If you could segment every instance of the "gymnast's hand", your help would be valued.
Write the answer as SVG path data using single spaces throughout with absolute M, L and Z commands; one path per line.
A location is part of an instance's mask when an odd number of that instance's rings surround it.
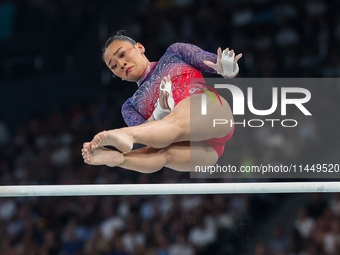
M 171 85 L 171 80 L 169 75 L 168 77 L 164 77 L 161 82 L 160 87 L 159 100 L 159 104 L 161 108 L 166 110 L 167 109 L 171 111 L 172 110 L 169 106 L 168 102 L 169 92 L 166 91 L 166 89 L 165 85 L 168 81 Z
M 160 86 L 160 92 L 159 97 L 156 104 L 155 105 L 155 109 L 152 115 L 153 119 L 156 120 L 160 120 L 171 113 L 174 108 L 174 101 L 172 93 L 172 84 L 170 74 L 162 79 Z
M 237 62 L 242 56 L 242 53 L 235 56 L 234 50 L 229 50 L 229 48 L 227 48 L 222 52 L 221 48 L 219 47 L 217 51 L 218 59 L 217 57 L 217 62 L 216 64 L 211 62 L 212 61 L 204 61 L 205 64 L 210 67 L 214 69 L 217 73 L 230 78 L 234 77 L 238 74 L 239 68 Z

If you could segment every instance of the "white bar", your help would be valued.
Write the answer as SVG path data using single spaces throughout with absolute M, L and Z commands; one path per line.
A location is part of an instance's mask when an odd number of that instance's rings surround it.
M 131 184 L 97 185 L 38 185 L 16 186 L 0 186 L 0 197 L 13 197 L 36 196 L 90 196 L 113 195 L 148 195 L 193 194 L 229 194 L 252 193 L 302 193 L 325 192 L 340 192 L 340 182 L 283 182 L 263 183 L 217 183 L 163 184 Z

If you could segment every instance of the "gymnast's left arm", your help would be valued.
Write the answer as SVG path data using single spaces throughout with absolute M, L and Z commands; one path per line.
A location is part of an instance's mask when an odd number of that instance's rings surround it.
M 167 50 L 167 52 L 180 56 L 183 60 L 186 63 L 201 71 L 219 74 L 227 78 L 232 78 L 236 76 L 239 72 L 239 68 L 237 62 L 242 56 L 242 54 L 235 55 L 233 50 L 229 51 L 229 48 L 227 48 L 223 51 L 219 48 L 217 51 L 217 55 L 203 50 L 200 48 L 192 44 L 182 43 L 175 43 L 170 46 Z

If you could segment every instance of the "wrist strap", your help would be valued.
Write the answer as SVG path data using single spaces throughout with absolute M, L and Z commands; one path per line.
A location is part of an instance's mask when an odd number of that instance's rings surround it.
M 152 115 L 153 115 L 154 120 L 160 120 L 162 119 L 166 116 L 171 113 L 171 110 L 167 109 L 163 109 L 159 104 L 159 99 L 158 99 L 156 104 L 157 104 L 155 108 L 155 110 L 154 110 Z

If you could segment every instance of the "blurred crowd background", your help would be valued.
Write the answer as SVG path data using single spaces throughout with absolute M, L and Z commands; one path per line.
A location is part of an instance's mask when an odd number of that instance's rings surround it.
M 107 38 L 124 28 L 128 35 L 145 45 L 147 58 L 156 62 L 171 44 L 177 42 L 188 42 L 214 53 L 218 47 L 232 47 L 237 53 L 242 52 L 239 77 L 306 77 L 321 78 L 338 77 L 340 73 L 340 1 L 334 0 L 212 0 L 145 0 L 141 1 L 75 0 L 1 0 L 0 7 L 0 185 L 37 184 L 95 184 L 272 181 L 279 180 L 191 179 L 189 174 L 166 169 L 150 175 L 141 174 L 118 168 L 95 167 L 84 164 L 80 152 L 83 142 L 88 141 L 99 131 L 125 126 L 119 110 L 123 103 L 138 87 L 114 78 L 101 60 L 101 49 Z M 67 197 L 0 198 L 0 253 L 7 255 L 140 255 L 246 254 L 267 255 L 291 254 L 302 255 L 340 255 L 340 194 L 244 194 L 240 195 L 219 195 Z M 340 126 L 338 117 L 340 84 L 325 89 L 314 87 L 312 95 L 318 95 L 320 104 L 313 106 L 313 110 L 321 119 L 310 118 L 297 128 L 288 130 L 264 128 L 260 130 L 239 129 L 227 144 L 226 151 L 233 165 L 254 165 L 258 163 L 285 164 L 329 159 L 335 153 L 339 143 L 337 132 Z M 207 78 L 216 76 L 204 74 Z

